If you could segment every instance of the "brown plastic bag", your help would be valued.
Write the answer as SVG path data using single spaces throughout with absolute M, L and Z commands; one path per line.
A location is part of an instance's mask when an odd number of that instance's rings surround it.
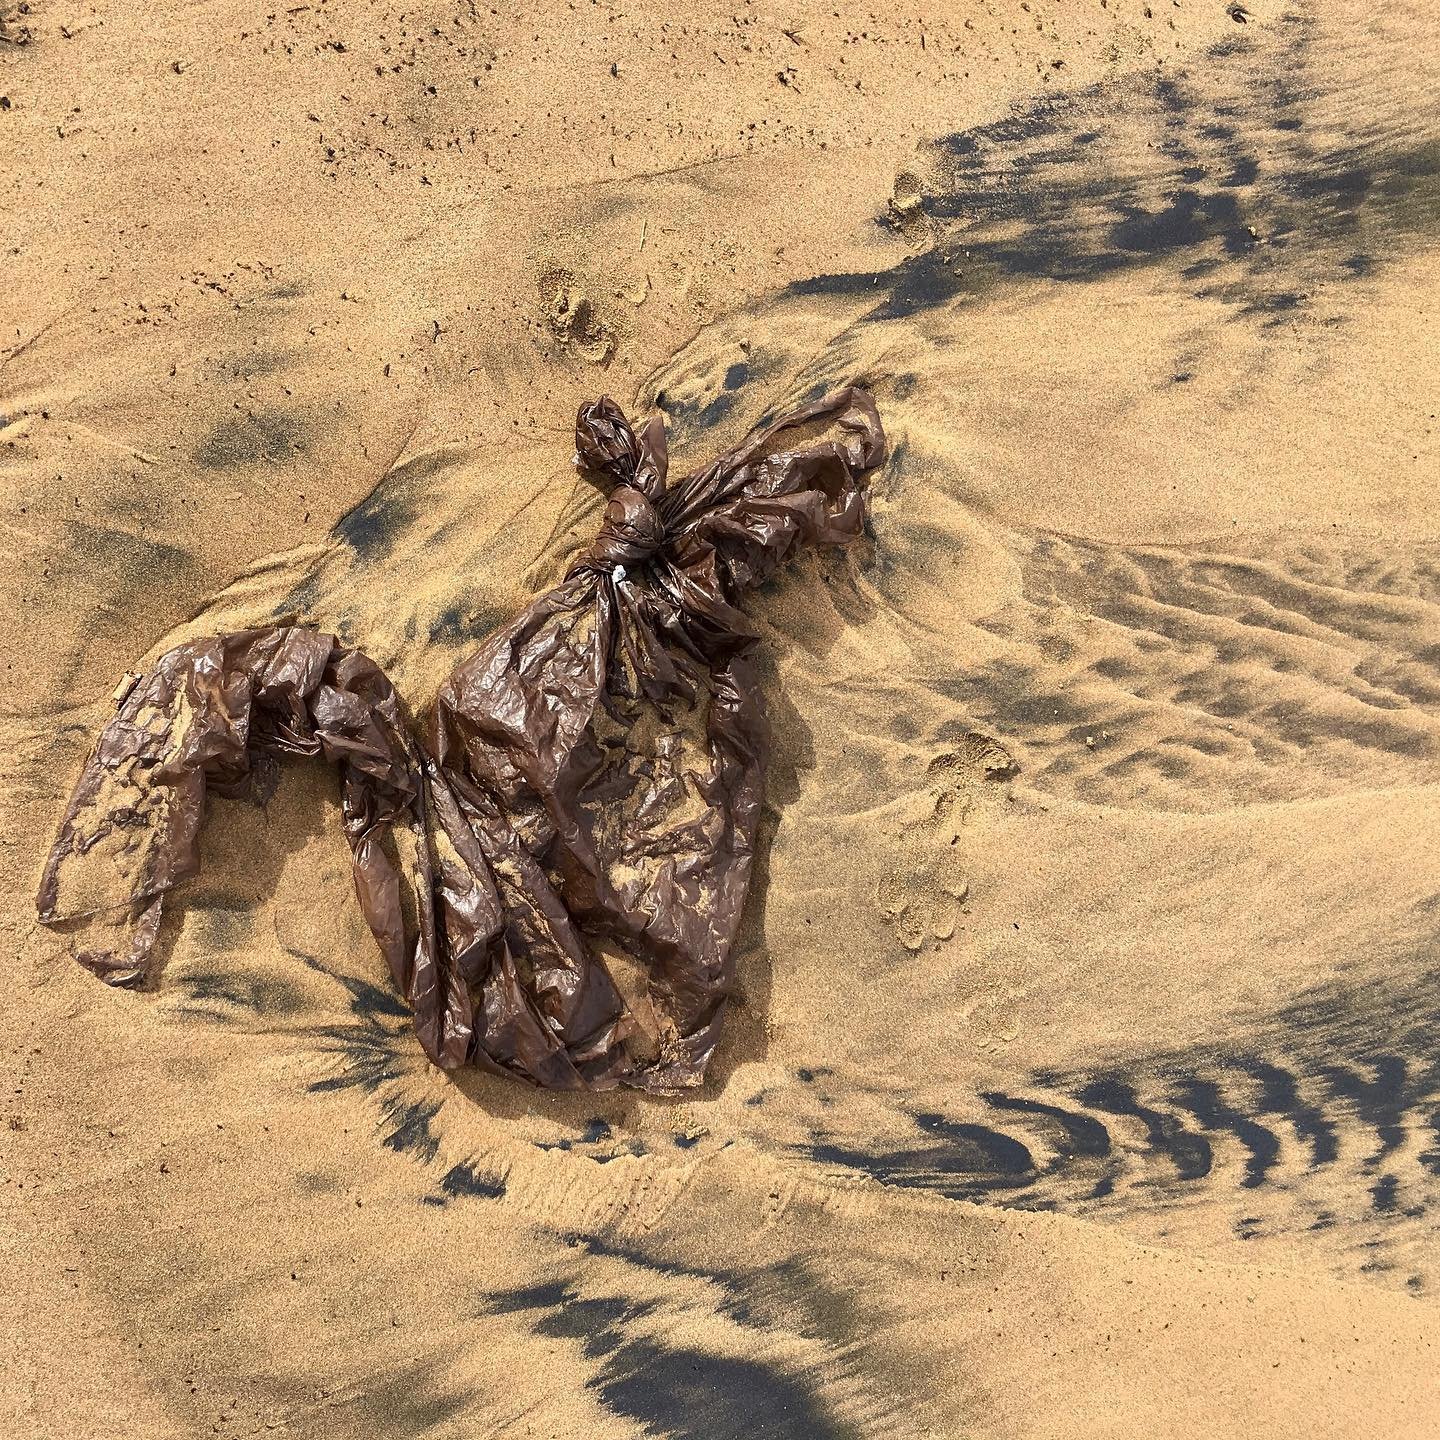
M 767 727 L 748 656 L 758 637 L 737 607 L 743 591 L 764 581 L 800 543 L 844 543 L 860 533 L 864 512 L 859 476 L 884 458 L 884 436 L 870 396 L 849 388 L 788 414 L 695 474 L 667 487 L 665 429 L 657 416 L 635 431 L 608 398 L 582 408 L 576 425 L 577 465 L 610 495 L 600 533 L 558 584 L 453 671 L 436 698 L 424 743 L 413 738 L 393 687 L 371 659 L 310 628 L 273 627 L 185 643 L 169 652 L 122 697 L 79 781 L 40 883 L 41 920 L 109 922 L 120 938 L 76 951 L 79 960 L 112 984 L 145 980 L 166 892 L 195 871 L 207 787 L 234 792 L 253 780 L 257 762 L 276 752 L 321 755 L 340 766 L 344 817 L 362 910 L 414 1015 L 423 1050 L 441 1067 L 477 1063 L 558 1089 L 634 1085 L 660 1094 L 700 1083 L 732 984 L 731 949 L 747 893 L 761 794 Z M 778 449 L 786 433 L 817 423 L 840 428 L 841 438 Z M 623 999 L 611 965 L 633 972 L 631 1004 Z

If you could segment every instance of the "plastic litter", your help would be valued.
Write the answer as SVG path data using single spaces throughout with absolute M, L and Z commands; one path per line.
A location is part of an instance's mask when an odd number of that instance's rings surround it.
M 312 628 L 275 626 L 182 643 L 116 691 L 117 708 L 82 773 L 43 873 L 37 904 L 43 922 L 70 925 L 76 958 L 112 985 L 145 983 L 167 893 L 196 871 L 206 794 L 254 791 L 279 753 L 321 756 L 338 766 L 357 897 L 429 1058 L 446 1069 L 474 1063 L 556 1089 L 631 1086 L 662 1094 L 700 1084 L 734 979 L 731 950 L 748 893 L 768 731 L 750 657 L 759 638 L 739 604 L 802 544 L 843 544 L 862 532 L 862 474 L 884 460 L 885 438 L 871 397 L 852 387 L 788 413 L 694 474 L 667 485 L 666 435 L 660 416 L 634 429 L 608 397 L 580 408 L 576 463 L 609 497 L 599 533 L 556 588 L 541 596 L 449 675 L 418 737 L 391 683 L 369 657 Z M 817 425 L 823 437 L 785 449 L 794 431 Z M 624 999 L 616 971 L 639 976 Z

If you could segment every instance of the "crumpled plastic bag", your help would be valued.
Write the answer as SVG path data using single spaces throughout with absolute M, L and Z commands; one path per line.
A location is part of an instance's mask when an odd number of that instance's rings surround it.
M 581 407 L 576 426 L 577 465 L 609 495 L 600 532 L 564 577 L 449 675 L 418 739 L 390 682 L 370 658 L 309 627 L 277 626 L 187 642 L 168 652 L 126 692 L 81 775 L 43 874 L 38 900 L 41 920 L 115 933 L 74 949 L 78 960 L 111 984 L 145 981 L 166 894 L 195 871 L 207 790 L 242 794 L 275 753 L 317 754 L 338 765 L 357 896 L 429 1058 L 446 1069 L 473 1063 L 555 1089 L 634 1087 L 663 1094 L 700 1084 L 733 983 L 731 950 L 748 892 L 768 733 L 750 657 L 759 637 L 738 605 L 802 544 L 845 544 L 863 529 L 862 473 L 884 460 L 884 435 L 870 395 L 852 387 L 787 414 L 694 474 L 668 485 L 665 430 L 658 415 L 636 430 L 609 398 Z M 788 433 L 812 426 L 840 436 L 782 449 Z

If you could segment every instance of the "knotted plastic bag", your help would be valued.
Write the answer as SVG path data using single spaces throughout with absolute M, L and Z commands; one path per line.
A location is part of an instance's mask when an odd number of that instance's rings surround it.
M 733 983 L 731 952 L 747 894 L 762 793 L 767 726 L 750 659 L 758 637 L 739 607 L 744 591 L 764 581 L 801 543 L 844 544 L 862 531 L 861 475 L 884 458 L 884 436 L 870 396 L 849 388 L 786 415 L 694 474 L 668 485 L 665 431 L 659 416 L 635 430 L 609 398 L 581 407 L 576 426 L 577 465 L 608 497 L 600 532 L 564 577 L 449 675 L 417 737 L 389 680 L 368 657 L 311 628 L 278 626 L 189 642 L 166 653 L 121 699 L 80 778 L 42 876 L 38 910 L 46 923 L 90 921 L 73 939 L 78 959 L 111 984 L 145 981 L 166 893 L 195 871 L 207 789 L 241 792 L 268 755 L 320 755 L 338 765 L 357 894 L 428 1056 L 445 1069 L 474 1063 L 554 1088 L 607 1088 L 621 1083 L 661 1094 L 700 1084 Z M 814 425 L 823 438 L 783 449 L 787 435 Z

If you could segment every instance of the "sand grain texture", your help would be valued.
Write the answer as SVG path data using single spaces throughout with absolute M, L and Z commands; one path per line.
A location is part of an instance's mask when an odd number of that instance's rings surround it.
M 1440 595 L 1438 24 L 1432 6 L 1336 0 L 1063 0 L 875 9 L 319 4 L 31 3 L 0 8 L 0 486 L 13 545 L 4 585 L 5 1104 L 3 1436 L 770 1437 L 1431 1436 L 1436 1430 L 1440 842 Z M 685 1102 L 552 1095 L 426 1066 L 353 901 L 333 774 L 297 763 L 264 809 L 219 800 L 204 836 L 204 870 L 166 915 L 159 986 L 138 996 L 99 987 L 33 919 L 39 863 L 120 675 L 186 637 L 299 615 L 366 649 L 417 708 L 478 639 L 559 576 L 599 514 L 568 464 L 575 405 L 601 392 L 667 413 L 676 466 L 698 464 L 783 407 L 858 379 L 873 387 L 895 453 L 873 482 L 871 535 L 845 553 L 807 555 L 757 597 L 775 742 L 760 863 L 739 957 L 742 992 L 704 1090 Z

